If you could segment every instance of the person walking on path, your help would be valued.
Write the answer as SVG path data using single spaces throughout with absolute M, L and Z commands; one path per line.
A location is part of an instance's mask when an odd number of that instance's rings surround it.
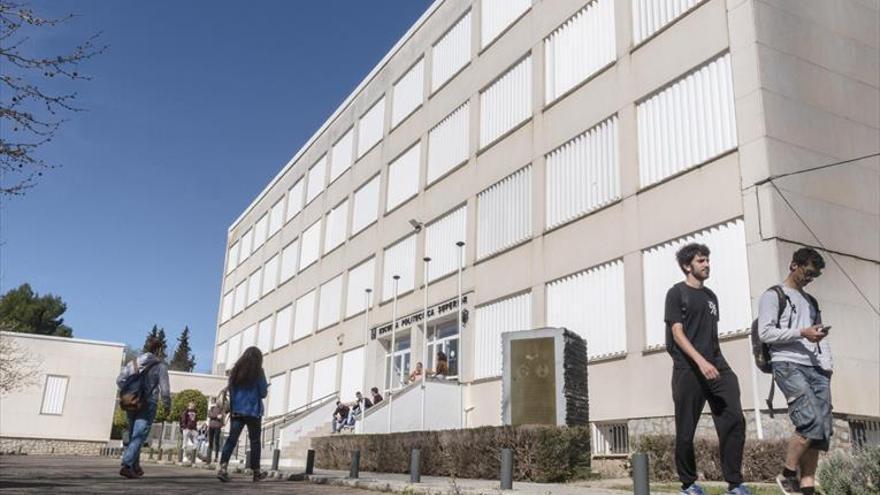
M 229 435 L 223 447 L 217 477 L 224 482 L 231 481 L 227 469 L 229 460 L 243 430 L 247 426 L 250 448 L 249 466 L 252 470 L 254 482 L 265 479 L 268 473 L 260 469 L 261 447 L 261 422 L 263 414 L 263 400 L 268 394 L 268 385 L 262 365 L 263 359 L 262 351 L 256 345 L 247 348 L 232 368 L 228 382 L 228 390 L 231 412 L 231 422 Z
M 121 389 L 131 377 L 139 374 L 146 401 L 138 411 L 127 411 L 127 417 L 129 428 L 129 442 L 123 454 L 120 475 L 127 478 L 138 478 L 144 474 L 140 464 L 140 455 L 141 449 L 150 431 L 157 412 L 158 402 L 160 397 L 167 411 L 171 406 L 171 398 L 167 365 L 157 355 L 161 349 L 162 343 L 158 338 L 150 337 L 147 341 L 144 348 L 145 352 L 132 361 L 125 364 L 117 378 L 117 386 Z
M 811 248 L 801 248 L 794 253 L 789 266 L 789 274 L 781 284 L 770 288 L 761 297 L 759 303 L 758 328 L 761 342 L 769 346 L 773 379 L 787 399 L 789 416 L 796 430 L 789 441 L 782 473 L 776 477 L 778 486 L 786 494 L 801 493 L 805 495 L 815 495 L 815 475 L 820 451 L 827 451 L 832 433 L 832 410 L 830 384 L 833 363 L 830 347 L 826 338 L 831 326 L 823 326 L 817 300 L 803 289 L 820 275 L 825 263 L 821 255 Z M 800 467 L 800 478 L 797 472 Z
M 186 409 L 182 411 L 179 420 L 179 424 L 182 434 L 182 446 L 185 451 L 190 450 L 192 463 L 195 463 L 196 458 L 197 418 L 197 412 L 195 402 L 191 401 L 187 405 Z
M 692 243 L 684 246 L 676 253 L 677 263 L 687 278 L 668 289 L 665 302 L 666 347 L 673 360 L 672 388 L 675 416 L 675 462 L 681 485 L 681 495 L 704 495 L 704 491 L 697 483 L 697 473 L 693 441 L 697 425 L 705 404 L 709 403 L 719 441 L 723 477 L 728 484 L 728 495 L 745 495 L 751 493 L 743 484 L 742 461 L 745 438 L 745 419 L 742 412 L 738 379 L 728 365 L 721 352 L 718 337 L 719 303 L 714 293 L 703 284 L 710 274 L 709 248 L 701 244 Z
M 208 451 L 209 462 L 218 462 L 219 458 L 221 432 L 224 425 L 224 413 L 221 408 L 216 399 L 212 399 L 208 413 L 208 442 L 209 446 Z

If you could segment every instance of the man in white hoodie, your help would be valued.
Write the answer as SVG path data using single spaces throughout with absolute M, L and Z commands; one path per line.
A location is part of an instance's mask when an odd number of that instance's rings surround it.
M 789 268 L 789 274 L 779 286 L 770 289 L 763 294 L 759 303 L 758 325 L 761 341 L 769 345 L 774 380 L 787 399 L 789 416 L 796 429 L 788 444 L 783 473 L 777 476 L 777 484 L 785 494 L 799 493 L 815 495 L 815 474 L 820 451 L 827 451 L 832 433 L 832 410 L 830 388 L 832 369 L 831 349 L 826 338 L 830 327 L 823 326 L 818 303 L 814 297 L 804 291 L 805 287 L 820 275 L 825 263 L 820 254 L 811 248 L 801 248 L 794 253 Z M 780 300 L 784 301 L 783 311 L 779 310 Z M 776 292 L 780 287 L 783 293 Z M 800 467 L 800 479 L 797 471 Z
M 139 460 L 141 448 L 149 433 L 157 412 L 158 402 L 160 396 L 167 411 L 171 408 L 171 398 L 167 365 L 157 355 L 162 345 L 160 340 L 154 337 L 150 337 L 145 344 L 144 352 L 136 360 L 126 363 L 117 378 L 117 385 L 121 388 L 125 381 L 136 372 L 144 374 L 144 388 L 147 393 L 147 403 L 138 413 L 127 412 L 129 428 L 129 442 L 123 454 L 120 475 L 127 478 L 137 478 L 143 475 Z

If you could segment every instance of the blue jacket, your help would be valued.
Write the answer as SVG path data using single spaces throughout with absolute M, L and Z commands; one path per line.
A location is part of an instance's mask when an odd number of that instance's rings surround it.
M 251 417 L 262 417 L 264 412 L 262 399 L 266 397 L 268 392 L 268 384 L 264 374 L 261 373 L 258 379 L 253 383 L 244 387 L 237 387 L 231 384 L 229 386 L 229 394 L 231 405 L 231 411 L 233 414 Z

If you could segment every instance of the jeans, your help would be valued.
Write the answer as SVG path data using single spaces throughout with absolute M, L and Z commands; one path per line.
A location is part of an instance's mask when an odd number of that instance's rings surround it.
M 774 362 L 772 363 L 774 380 L 787 399 L 789 415 L 797 433 L 804 438 L 811 440 L 811 447 L 818 450 L 827 451 L 833 430 L 832 425 L 832 410 L 830 384 L 831 373 L 820 368 L 789 362 Z
M 220 447 L 221 432 L 221 428 L 209 428 L 208 433 L 209 449 L 208 447 L 209 458 L 213 452 L 214 456 L 219 455 Z
M 137 413 L 128 412 L 129 436 L 129 442 L 123 454 L 122 461 L 122 465 L 133 469 L 140 467 L 140 451 L 150 432 L 157 409 L 157 403 L 150 401 L 145 408 Z
M 197 442 L 197 430 L 191 429 L 182 429 L 182 442 L 181 447 L 183 448 L 185 455 L 190 456 L 191 454 L 191 461 L 195 463 L 198 443 Z
M 238 441 L 243 429 L 247 427 L 250 446 L 250 452 L 249 467 L 256 472 L 260 470 L 261 448 L 261 418 L 244 416 L 233 416 L 231 420 L 230 431 L 222 450 L 221 457 L 221 464 L 227 464 Z
M 675 445 L 675 462 L 680 481 L 686 486 L 698 480 L 693 440 L 699 419 L 705 404 L 709 404 L 719 442 L 722 472 L 725 481 L 734 485 L 742 483 L 743 477 L 741 468 L 745 438 L 745 423 L 740 400 L 740 390 L 737 377 L 730 369 L 719 370 L 720 377 L 709 382 L 698 370 L 686 369 L 674 369 L 672 383 L 675 417 L 676 440 Z

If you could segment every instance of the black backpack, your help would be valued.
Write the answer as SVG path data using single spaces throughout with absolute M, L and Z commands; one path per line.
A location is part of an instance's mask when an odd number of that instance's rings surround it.
M 758 318 L 754 318 L 751 327 L 751 344 L 754 361 L 757 368 L 764 373 L 772 374 L 771 356 L 770 345 L 765 343 L 760 340 L 759 324 Z M 779 328 L 781 317 L 787 305 L 791 304 L 790 298 L 787 296 L 779 285 L 774 285 L 767 290 L 776 293 L 778 300 L 778 309 L 776 323 L 777 328 Z
M 139 371 L 136 359 L 132 360 L 132 364 L 134 372 L 128 376 L 120 387 L 119 398 L 119 405 L 122 410 L 133 413 L 137 413 L 143 410 L 147 403 L 152 390 L 146 390 L 146 376 L 150 369 L 159 362 L 155 361 L 145 367 L 143 371 Z
M 764 373 L 771 374 L 771 381 L 770 390 L 766 401 L 769 411 L 770 418 L 773 418 L 774 414 L 772 405 L 775 388 L 775 382 L 772 375 L 772 361 L 770 344 L 763 343 L 760 338 L 758 317 L 752 321 L 750 336 L 752 350 L 755 366 Z M 776 323 L 778 329 L 780 326 L 780 320 L 787 305 L 792 305 L 790 298 L 785 293 L 780 285 L 774 285 L 767 290 L 776 293 L 778 300 L 778 309 Z M 816 311 L 816 318 L 813 324 L 821 322 L 820 312 L 817 299 L 803 291 L 802 293 Z

